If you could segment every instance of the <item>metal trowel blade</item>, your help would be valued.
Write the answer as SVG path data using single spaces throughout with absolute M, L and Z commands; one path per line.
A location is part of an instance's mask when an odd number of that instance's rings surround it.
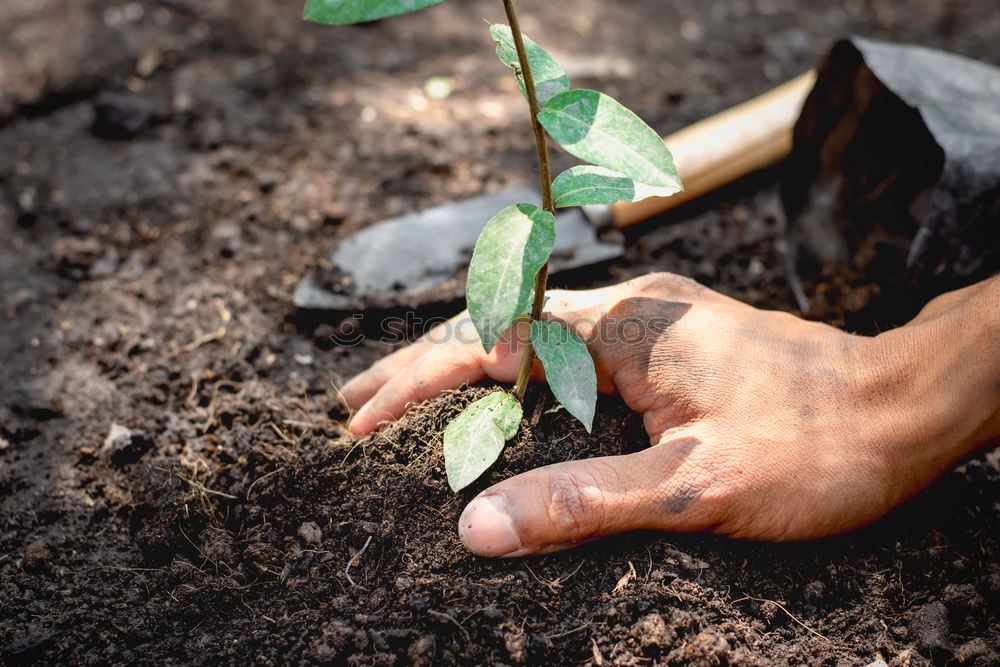
M 414 307 L 457 299 L 463 295 L 465 274 L 478 236 L 489 219 L 503 208 L 518 203 L 538 204 L 538 195 L 532 189 L 521 187 L 440 206 L 376 223 L 347 238 L 335 248 L 326 261 L 303 278 L 294 294 L 294 304 L 301 309 L 356 312 L 370 308 Z M 570 209 L 557 214 L 556 243 L 551 259 L 550 272 L 554 274 L 605 262 L 621 257 L 623 250 L 621 244 L 598 240 L 595 229 L 579 209 Z

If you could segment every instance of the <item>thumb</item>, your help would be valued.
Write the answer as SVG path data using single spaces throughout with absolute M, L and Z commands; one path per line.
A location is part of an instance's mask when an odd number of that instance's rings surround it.
M 459 535 L 469 550 L 483 556 L 512 557 L 555 552 L 607 535 L 637 529 L 684 531 L 702 530 L 718 525 L 717 504 L 712 498 L 710 468 L 690 463 L 691 454 L 702 442 L 696 437 L 679 437 L 634 454 L 575 461 L 542 467 L 506 480 L 485 490 L 468 505 L 459 520 Z

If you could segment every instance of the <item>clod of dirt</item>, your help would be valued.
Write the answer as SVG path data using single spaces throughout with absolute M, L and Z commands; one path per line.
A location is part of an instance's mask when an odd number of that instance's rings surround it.
M 407 657 L 413 667 L 426 667 L 433 664 L 436 652 L 436 644 L 433 636 L 429 635 L 423 635 L 412 643 L 407 652 Z
M 823 598 L 825 591 L 825 584 L 820 581 L 812 581 L 803 588 L 803 595 L 808 599 L 819 600 Z
M 147 439 L 135 433 L 129 428 L 117 423 L 112 423 L 100 451 L 103 456 L 107 457 L 113 467 L 119 468 L 136 463 L 152 448 L 153 443 Z
M 47 546 L 44 538 L 38 538 L 30 543 L 26 548 L 22 557 L 22 565 L 25 570 L 30 571 L 39 571 L 45 569 L 53 556 Z
M 942 599 L 948 607 L 954 619 L 963 614 L 979 614 L 984 610 L 986 603 L 981 595 L 972 584 L 948 584 L 942 591 Z
M 113 140 L 125 140 L 133 138 L 149 125 L 153 115 L 153 107 L 149 102 L 137 96 L 104 91 L 95 98 L 93 106 L 95 118 L 92 128 L 93 134 L 101 138 Z
M 527 638 L 524 632 L 517 628 L 512 628 L 503 635 L 504 644 L 513 664 L 524 664 L 527 656 Z
M 979 657 L 984 656 L 990 652 L 988 645 L 984 639 L 977 637 L 960 646 L 955 652 L 955 658 L 961 663 L 965 663 Z M 995 662 L 998 656 L 993 654 L 991 662 Z
M 929 651 L 950 650 L 948 610 L 942 602 L 936 601 L 924 605 L 917 610 L 911 623 L 911 632 L 920 648 Z
M 713 631 L 706 630 L 698 634 L 688 643 L 682 645 L 672 651 L 667 658 L 667 663 L 684 663 L 682 664 L 713 666 L 726 663 L 730 647 L 729 643 L 724 636 Z
M 322 531 L 315 522 L 309 521 L 301 524 L 298 529 L 297 533 L 300 538 L 308 544 L 315 545 L 321 544 L 322 540 Z
M 909 648 L 902 651 L 889 662 L 889 667 L 924 667 L 932 664 L 929 660 L 924 657 L 914 649 Z
M 112 423 L 106 436 L 102 446 L 101 451 L 113 451 L 126 445 L 132 440 L 133 432 L 127 427 L 117 423 Z
M 658 613 L 652 613 L 642 618 L 632 629 L 631 634 L 639 639 L 640 643 L 643 648 L 653 647 L 666 648 L 672 645 L 676 638 L 676 632 L 672 627 L 668 627 L 662 616 Z
M 327 624 L 322 628 L 318 638 L 313 643 L 311 653 L 313 658 L 322 661 L 331 661 L 337 658 L 345 658 L 356 650 L 363 650 L 368 644 L 367 638 L 362 630 L 357 630 L 343 621 L 334 621 Z

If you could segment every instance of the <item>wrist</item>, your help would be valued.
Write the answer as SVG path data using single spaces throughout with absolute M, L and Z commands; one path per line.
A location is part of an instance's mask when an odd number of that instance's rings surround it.
M 952 307 L 945 309 L 936 317 L 912 323 L 913 335 L 920 338 L 920 347 L 933 357 L 932 369 L 939 399 L 947 398 L 951 406 L 950 425 L 957 443 L 957 460 L 981 448 L 1000 441 L 1000 327 L 1000 277 L 952 293 Z
M 860 362 L 862 382 L 876 412 L 872 419 L 884 428 L 876 428 L 878 441 L 889 457 L 890 464 L 910 481 L 906 486 L 922 487 L 972 453 L 1000 440 L 1000 312 L 1000 281 L 995 280 L 943 296 L 930 303 L 923 313 L 911 323 L 868 340 L 861 347 Z

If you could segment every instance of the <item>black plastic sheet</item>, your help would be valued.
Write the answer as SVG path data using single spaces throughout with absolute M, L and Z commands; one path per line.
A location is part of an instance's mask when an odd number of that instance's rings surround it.
M 897 301 L 909 301 L 909 316 L 932 295 L 979 281 L 1000 270 L 1000 68 L 963 57 L 925 48 L 851 38 L 837 43 L 819 69 L 817 82 L 795 127 L 794 147 L 781 188 L 789 223 L 791 260 L 798 276 L 807 276 L 843 263 L 885 281 L 887 294 Z

